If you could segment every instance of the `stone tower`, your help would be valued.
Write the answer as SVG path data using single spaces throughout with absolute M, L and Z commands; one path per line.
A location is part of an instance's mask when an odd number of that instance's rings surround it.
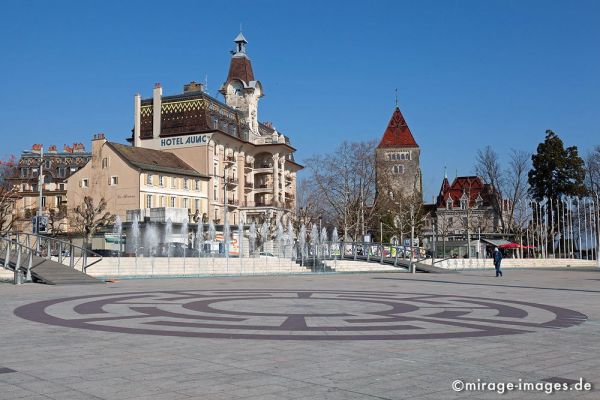
M 264 95 L 260 81 L 255 80 L 250 60 L 246 53 L 246 49 L 247 41 L 241 32 L 234 40 L 237 48 L 233 51 L 228 74 L 227 79 L 218 92 L 223 94 L 227 105 L 242 112 L 248 126 L 250 134 L 250 141 L 259 136 L 258 129 L 258 99 Z
M 407 197 L 415 193 L 422 197 L 422 182 L 420 166 L 420 147 L 416 142 L 399 108 L 396 107 L 380 142 L 376 149 L 377 179 L 377 188 L 378 194 L 385 190 L 389 194 L 397 193 Z

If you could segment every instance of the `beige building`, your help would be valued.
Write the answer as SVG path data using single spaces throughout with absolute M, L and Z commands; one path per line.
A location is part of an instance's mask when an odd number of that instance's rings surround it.
M 290 145 L 290 140 L 269 123 L 261 123 L 258 119 L 258 101 L 264 94 L 261 82 L 255 80 L 250 60 L 246 53 L 246 39 L 240 34 L 235 38 L 236 49 L 233 53 L 227 78 L 220 90 L 225 99 L 225 104 L 206 93 L 204 85 L 193 82 L 184 86 L 183 93 L 165 97 L 160 83 L 155 85 L 152 98 L 144 99 L 138 94 L 134 99 L 134 128 L 131 142 L 134 149 L 149 149 L 172 154 L 182 160 L 201 175 L 208 177 L 208 219 L 222 224 L 225 210 L 230 224 L 268 218 L 286 218 L 296 208 L 296 172 L 303 168 L 293 160 L 294 148 Z
M 67 201 L 70 206 L 69 211 L 83 202 L 84 196 L 90 196 L 97 202 L 103 197 L 107 203 L 107 211 L 120 217 L 122 221 L 127 220 L 127 210 L 140 210 L 140 217 L 150 216 L 151 209 L 166 208 L 184 209 L 184 215 L 180 219 L 188 218 L 191 222 L 195 216 L 208 215 L 208 177 L 200 173 L 172 153 L 150 149 L 138 148 L 107 141 L 102 133 L 94 136 L 92 143 L 91 161 L 68 179 Z

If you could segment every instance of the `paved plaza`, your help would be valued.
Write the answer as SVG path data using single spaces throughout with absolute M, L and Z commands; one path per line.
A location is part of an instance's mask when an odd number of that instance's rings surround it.
M 504 278 L 495 278 L 489 270 L 446 274 L 376 273 L 182 279 L 151 279 L 127 280 L 99 285 L 52 286 L 35 284 L 16 286 L 0 282 L 0 338 L 4 347 L 0 359 L 0 399 L 413 399 L 443 399 L 548 398 L 553 391 L 552 398 L 599 398 L 596 390 L 576 390 L 587 383 L 600 386 L 600 271 L 589 269 L 507 270 Z

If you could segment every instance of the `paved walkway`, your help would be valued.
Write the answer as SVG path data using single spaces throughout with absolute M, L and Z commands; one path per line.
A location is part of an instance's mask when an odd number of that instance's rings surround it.
M 503 278 L 495 278 L 487 271 L 443 275 L 386 273 L 378 274 L 326 275 L 185 279 L 139 280 L 88 286 L 0 285 L 0 339 L 3 347 L 0 359 L 0 399 L 428 399 L 548 398 L 543 390 L 572 389 L 555 394 L 553 398 L 598 398 L 599 392 L 573 390 L 580 378 L 598 387 L 600 379 L 600 270 L 508 270 Z M 451 384 L 457 380 L 471 384 L 497 384 L 490 390 L 454 392 Z M 542 391 L 508 391 L 507 384 L 537 387 Z

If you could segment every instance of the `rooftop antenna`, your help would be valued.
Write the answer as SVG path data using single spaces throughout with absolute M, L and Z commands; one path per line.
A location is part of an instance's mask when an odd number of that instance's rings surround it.
M 208 76 L 209 75 L 205 74 L 205 91 L 208 95 L 209 94 L 208 87 Z
M 448 176 L 447 175 L 447 168 L 448 167 L 444 166 L 444 177 L 446 180 Z
M 398 90 L 396 87 L 395 92 L 395 105 L 397 109 L 398 106 Z

